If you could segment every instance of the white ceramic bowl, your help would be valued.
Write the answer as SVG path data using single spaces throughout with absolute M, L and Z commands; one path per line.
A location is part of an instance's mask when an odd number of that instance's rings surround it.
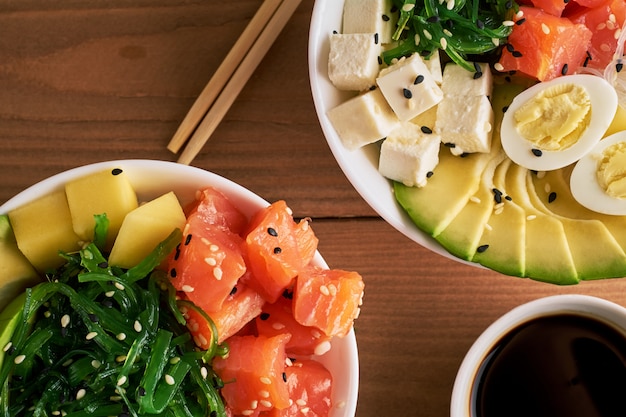
M 200 187 L 211 185 L 223 192 L 248 216 L 270 204 L 257 195 L 237 184 L 213 173 L 197 168 L 165 161 L 139 160 L 120 160 L 93 164 L 69 170 L 37 183 L 15 196 L 0 207 L 0 213 L 4 213 L 62 187 L 70 180 L 95 172 L 116 167 L 124 169 L 137 193 L 140 201 L 146 201 L 159 196 L 168 191 L 174 191 L 183 205 L 194 200 L 196 190 Z M 332 409 L 331 417 L 354 417 L 356 410 L 359 374 L 358 354 L 355 335 L 352 330 L 345 338 L 333 338 L 331 350 L 317 359 L 328 368 L 332 375 L 334 383 L 333 402 L 336 406 Z M 319 266 L 327 267 L 326 263 L 318 252 L 313 262 Z
M 345 148 L 327 116 L 327 111 L 353 95 L 349 92 L 341 91 L 335 88 L 328 76 L 329 36 L 332 32 L 341 30 L 344 0 L 315 0 L 310 28 L 308 57 L 309 61 L 309 74 L 314 103 L 323 132 L 330 148 L 340 167 L 353 186 L 366 202 L 385 220 L 396 229 L 417 243 L 433 251 L 456 261 L 476 266 L 477 264 L 464 261 L 450 254 L 430 236 L 418 229 L 395 200 L 391 182 L 382 176 L 378 171 L 379 147 L 374 144 L 352 151 Z
M 450 417 L 475 417 L 470 414 L 470 400 L 474 386 L 473 382 L 481 364 L 487 355 L 504 335 L 521 324 L 538 317 L 558 313 L 578 313 L 586 316 L 593 317 L 610 324 L 626 333 L 626 308 L 612 302 L 592 296 L 573 294 L 566 294 L 544 297 L 527 303 L 517 307 L 502 316 L 488 327 L 473 344 L 467 353 L 458 371 L 453 388 L 451 399 Z

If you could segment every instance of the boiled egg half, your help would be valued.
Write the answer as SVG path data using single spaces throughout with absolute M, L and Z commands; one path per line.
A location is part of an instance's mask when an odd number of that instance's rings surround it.
M 613 86 L 601 77 L 589 74 L 578 74 L 559 77 L 549 81 L 536 84 L 516 96 L 504 114 L 500 130 L 503 149 L 513 162 L 530 170 L 541 171 L 555 170 L 575 162 L 589 152 L 601 139 L 614 118 L 618 104 L 617 94 Z
M 626 131 L 621 131 L 603 139 L 586 155 L 577 162 L 571 174 L 570 181 L 570 188 L 573 196 L 582 206 L 599 213 L 614 215 L 626 215 Z

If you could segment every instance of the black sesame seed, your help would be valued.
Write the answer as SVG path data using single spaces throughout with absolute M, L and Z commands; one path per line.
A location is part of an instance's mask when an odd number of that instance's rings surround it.
M 526 20 L 526 18 L 522 18 L 515 22 L 516 23 L 516 25 L 520 25 L 524 23 Z
M 486 251 L 487 250 L 489 246 L 488 244 L 485 244 L 477 247 L 477 251 L 478 253 L 482 253 Z
M 98 323 L 99 321 L 99 317 L 95 314 L 89 314 L 88 316 L 91 322 Z
M 177 276 L 177 272 L 175 268 L 172 268 L 170 271 L 170 275 L 172 278 L 176 278 Z
M 493 188 L 492 191 L 494 195 L 494 201 L 498 204 L 502 202 L 502 192 L 496 188 Z
M 277 237 L 278 235 L 277 231 L 273 228 L 269 227 L 267 230 L 267 233 L 272 236 Z
M 431 134 L 433 133 L 432 129 L 426 126 L 420 126 L 422 127 L 420 129 L 422 133 L 427 134 Z
M 483 21 L 479 19 L 477 20 L 476 21 L 476 25 L 480 30 L 484 29 L 485 25 Z
M 190 244 L 188 243 L 190 243 L 192 238 L 192 234 L 188 234 L 186 237 L 185 242 L 185 246 Z
M 338 31 L 337 30 L 333 30 L 332 33 L 334 34 L 338 34 Z
M 176 246 L 174 259 L 175 261 L 179 259 L 180 255 L 181 255 L 180 244 L 179 244 Z
M 68 331 L 67 327 L 62 327 L 61 330 L 61 336 L 63 337 L 67 336 Z
M 511 9 L 513 7 L 513 3 L 512 0 L 508 0 L 505 4 L 505 8 L 507 9 Z
M 464 158 L 470 155 L 470 153 L 468 152 L 464 152 L 458 156 L 461 158 Z
M 379 42 L 379 35 L 380 34 L 376 33 L 374 35 L 374 43 L 377 45 Z
M 261 320 L 265 321 L 269 319 L 270 315 L 270 314 L 266 312 L 262 312 L 259 317 Z
M 282 250 L 280 247 L 276 247 L 273 249 L 273 253 L 275 254 L 279 254 L 283 251 Z
M 377 59 L 379 65 L 382 65 L 383 62 L 382 57 L 378 56 Z
M 100 304 L 107 308 L 111 308 L 113 306 L 113 302 L 111 300 L 107 299 L 103 300 Z
M 512 82 L 512 78 L 509 76 L 505 76 L 505 81 L 508 83 Z
M 551 192 L 548 197 L 548 203 L 551 203 L 555 201 L 557 197 L 557 196 L 556 192 Z
M 541 157 L 543 153 L 542 152 L 540 149 L 533 148 L 532 151 L 533 155 L 538 156 L 536 157 Z
M 282 296 L 287 299 L 293 299 L 293 292 L 290 291 L 286 289 L 283 292 Z
M 403 94 L 406 99 L 410 99 L 412 98 L 412 94 L 411 90 L 407 89 L 408 88 L 403 88 Z
M 623 68 L 623 64 L 622 62 L 618 62 L 615 67 L 617 73 L 621 72 Z
M 114 168 L 111 172 L 112 175 L 115 176 L 120 175 L 123 171 L 122 169 L 118 168 Z
M 509 43 L 508 42 L 505 46 L 505 48 L 506 48 L 508 52 L 513 52 L 515 49 L 513 45 Z
M 445 146 L 449 148 L 454 148 L 457 146 L 453 143 L 448 142 L 444 143 L 444 147 Z
M 217 412 L 218 411 L 212 410 L 209 415 L 209 417 L 217 417 Z
M 138 394 L 141 398 L 142 397 L 146 395 L 146 389 L 144 387 L 140 386 L 138 389 Z
M 520 52 L 515 50 L 512 53 L 511 51 L 512 56 L 516 58 L 520 58 L 524 55 Z
M 373 91 L 377 89 L 377 86 L 376 85 L 372 85 L 369 89 L 371 91 Z
M 562 68 L 561 71 L 561 75 L 566 75 L 568 71 L 568 65 L 569 64 L 565 63 Z
M 230 294 L 231 296 L 236 294 L 238 290 L 238 289 L 235 285 L 235 288 L 234 286 L 230 292 Z
M 505 199 L 508 201 L 512 201 L 513 200 L 512 197 L 507 195 L 506 197 L 505 195 Z
M 14 354 L 16 350 L 15 346 L 11 345 L 7 351 L 6 350 L 6 354 L 10 356 Z
M 476 71 L 473 75 L 473 79 L 478 79 L 482 77 L 483 76 L 483 72 L 481 71 Z
M 390 20 L 390 17 L 385 14 L 382 15 L 382 20 L 386 22 Z
M 97 266 L 100 268 L 105 269 L 103 268 L 108 268 L 108 262 L 104 261 L 102 262 L 100 262 Z
M 396 5 L 392 5 L 391 9 L 390 10 L 391 13 L 394 13 L 398 11 L 398 7 Z
M 482 72 L 482 68 L 480 66 L 477 62 L 473 62 L 473 66 L 475 70 L 475 72 Z
M 431 178 L 434 174 L 434 172 L 432 171 L 428 171 L 426 174 L 427 179 L 428 178 Z
M 440 21 L 440 17 L 438 15 L 434 15 L 434 16 L 429 17 L 425 20 L 429 23 L 436 23 Z
M 415 85 L 417 85 L 423 82 L 425 78 L 423 75 L 418 75 L 415 79 L 413 83 Z
M 569 0 L 564 0 L 564 3 L 567 4 L 569 3 Z
M 502 108 L 502 112 L 504 113 L 508 110 L 509 106 L 505 106 Z
M 282 378 L 284 382 L 287 382 L 287 376 L 285 372 L 282 373 Z

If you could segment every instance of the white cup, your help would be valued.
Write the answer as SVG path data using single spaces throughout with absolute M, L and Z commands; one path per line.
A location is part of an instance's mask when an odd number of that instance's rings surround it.
M 477 417 L 473 404 L 477 384 L 475 383 L 481 371 L 481 366 L 497 344 L 508 334 L 521 325 L 534 319 L 549 315 L 566 314 L 580 315 L 596 319 L 614 328 L 626 338 L 626 308 L 612 302 L 592 296 L 570 294 L 551 296 L 532 301 L 517 307 L 505 314 L 489 326 L 474 343 L 466 355 L 458 371 L 452 391 L 450 413 L 450 417 Z

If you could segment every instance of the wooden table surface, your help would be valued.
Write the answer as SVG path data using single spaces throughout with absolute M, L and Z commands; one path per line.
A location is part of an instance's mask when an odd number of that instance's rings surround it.
M 553 294 L 578 293 L 595 295 L 626 305 L 626 280 L 618 279 L 561 287 L 510 277 L 455 262 L 416 245 L 383 221 L 358 195 L 335 162 L 319 126 L 310 91 L 307 64 L 308 29 L 314 0 L 304 0 L 193 165 L 215 172 L 245 186 L 270 201 L 286 199 L 296 216 L 310 216 L 320 241 L 319 249 L 331 267 L 360 271 L 367 286 L 362 313 L 356 324 L 361 372 L 358 417 L 402 416 L 441 417 L 448 415 L 451 391 L 458 366 L 475 338 L 497 317 L 523 302 Z M 43 178 L 70 168 L 104 160 L 138 158 L 174 161 L 176 157 L 165 146 L 195 99 L 261 3 L 257 0 L 66 0 L 55 2 L 36 0 L 3 0 L 0 4 L 0 203 Z

